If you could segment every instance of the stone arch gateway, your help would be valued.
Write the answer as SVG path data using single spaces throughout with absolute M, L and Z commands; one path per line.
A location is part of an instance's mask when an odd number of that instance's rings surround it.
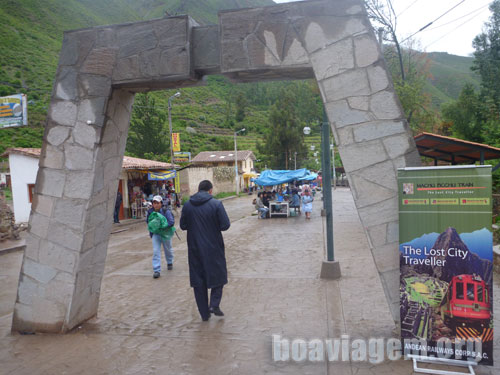
M 316 78 L 325 108 L 339 148 L 363 225 L 370 240 L 373 253 L 394 319 L 398 320 L 398 214 L 396 172 L 399 167 L 420 165 L 419 157 L 361 0 L 314 0 L 259 8 L 220 12 L 218 26 L 200 26 L 188 16 L 177 16 L 143 22 L 91 28 L 65 33 L 44 138 L 35 193 L 11 330 L 33 332 L 65 332 L 96 315 L 110 231 L 112 214 L 121 163 L 124 154 L 134 92 L 198 85 L 206 74 L 223 74 L 237 81 Z

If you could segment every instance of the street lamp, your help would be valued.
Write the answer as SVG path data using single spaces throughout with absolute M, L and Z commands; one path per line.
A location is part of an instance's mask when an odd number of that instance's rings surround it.
M 168 98 L 168 118 L 169 124 L 170 144 L 170 150 L 171 158 L 172 168 L 174 168 L 173 147 L 172 142 L 172 130 L 171 111 L 171 100 L 175 98 L 178 98 L 181 94 L 180 92 L 176 92 L 175 94 Z
M 237 138 L 236 138 L 238 133 L 245 131 L 245 128 L 244 128 L 234 132 L 234 137 L 235 157 L 235 175 L 236 193 L 237 197 L 239 194 L 239 184 L 238 171 L 238 167 L 237 162 L 238 164 L 237 157 Z
M 323 180 L 322 192 L 323 194 L 323 206 L 326 219 L 326 235 L 327 239 L 326 243 L 327 247 L 327 259 L 323 261 L 320 276 L 321 278 L 334 279 L 340 278 L 341 275 L 339 262 L 334 260 L 334 248 L 333 225 L 333 214 L 332 206 L 333 202 L 332 195 L 331 172 L 330 165 L 330 151 L 329 147 L 330 143 L 330 125 L 327 119 L 325 111 L 323 113 L 323 121 L 321 125 L 321 152 Z M 305 135 L 310 134 L 311 130 L 309 127 L 305 127 L 303 131 Z

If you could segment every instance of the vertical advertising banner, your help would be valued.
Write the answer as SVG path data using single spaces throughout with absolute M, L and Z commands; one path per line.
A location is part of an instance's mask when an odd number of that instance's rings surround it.
M 28 124 L 27 111 L 27 98 L 25 94 L 18 94 L 4 97 L 0 97 L 0 128 L 4 128 L 11 127 L 27 125 Z
M 491 166 L 474 166 L 454 167 L 405 168 L 398 171 L 399 207 L 400 304 L 401 336 L 406 354 L 462 360 L 473 359 L 485 365 L 493 365 L 493 256 Z
M 180 143 L 180 134 L 178 133 L 172 133 L 172 148 L 174 152 L 178 152 L 181 150 Z

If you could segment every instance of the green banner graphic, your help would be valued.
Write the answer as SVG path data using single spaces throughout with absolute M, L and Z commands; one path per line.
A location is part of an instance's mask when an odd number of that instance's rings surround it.
M 493 251 L 491 189 L 491 166 L 476 166 L 454 167 L 405 168 L 398 171 L 399 207 L 400 304 L 401 332 L 405 351 L 425 356 L 467 360 L 473 358 L 486 365 L 493 365 Z M 409 345 L 410 340 L 425 341 L 425 345 Z

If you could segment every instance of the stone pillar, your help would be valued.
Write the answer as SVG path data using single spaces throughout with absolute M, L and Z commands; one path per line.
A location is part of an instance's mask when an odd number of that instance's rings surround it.
M 397 168 L 420 165 L 420 158 L 400 104 L 393 88 L 390 75 L 363 6 L 360 1 L 339 1 L 331 4 L 339 18 L 333 23 L 321 16 L 311 17 L 301 27 L 305 47 L 309 55 L 312 67 L 320 89 L 327 114 L 329 118 L 362 223 L 368 236 L 374 257 L 394 319 L 399 320 L 399 264 Z M 329 14 L 327 9 L 323 14 Z

